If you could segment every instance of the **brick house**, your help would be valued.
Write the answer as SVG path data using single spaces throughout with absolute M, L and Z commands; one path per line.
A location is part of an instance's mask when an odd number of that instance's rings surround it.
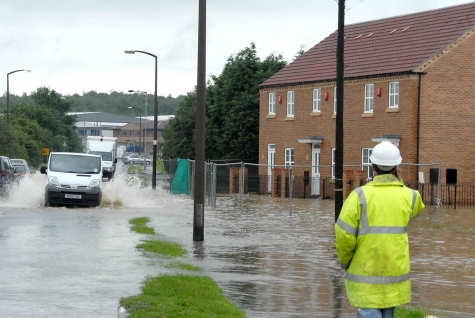
M 475 2 L 461 5 L 345 26 L 344 89 L 344 170 L 363 171 L 363 177 L 370 178 L 372 174 L 369 158 L 373 147 L 382 140 L 388 140 L 399 146 L 404 163 L 424 164 L 429 163 L 440 163 L 441 182 L 446 183 L 446 169 L 456 169 L 459 182 L 475 182 L 475 165 L 472 147 L 475 143 L 475 133 L 470 127 L 475 121 L 474 97 L 475 83 Z M 338 29 L 326 38 L 260 85 L 259 164 L 305 166 L 314 180 L 334 177 L 334 156 L 336 125 L 336 53 Z M 425 173 L 425 182 L 429 181 L 429 172 L 420 166 L 403 166 L 403 180 L 419 180 L 421 170 Z M 260 167 L 259 175 L 272 175 L 269 167 Z M 318 186 L 312 194 L 319 195 Z M 296 170 L 296 176 L 304 173 Z

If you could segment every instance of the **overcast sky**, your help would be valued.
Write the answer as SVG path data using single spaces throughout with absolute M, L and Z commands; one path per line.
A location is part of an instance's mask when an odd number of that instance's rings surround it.
M 154 58 L 144 54 L 127 55 L 123 50 L 141 50 L 157 55 L 158 65 L 158 95 L 170 95 L 174 97 L 192 91 L 197 82 L 198 0 L 0 0 L 0 74 L 4 75 L 0 83 L 0 90 L 3 94 L 7 89 L 7 73 L 20 69 L 30 69 L 31 73 L 19 72 L 9 75 L 10 93 L 16 94 L 29 93 L 44 85 L 64 95 L 92 91 L 102 92 L 138 90 L 154 93 Z M 237 53 L 254 42 L 259 55 L 262 59 L 272 53 L 282 54 L 285 60 L 290 62 L 303 44 L 305 52 L 338 28 L 338 3 L 334 0 L 207 0 L 207 74 L 219 75 L 229 56 Z M 470 2 L 461 0 L 346 0 L 345 24 L 350 24 L 445 7 Z

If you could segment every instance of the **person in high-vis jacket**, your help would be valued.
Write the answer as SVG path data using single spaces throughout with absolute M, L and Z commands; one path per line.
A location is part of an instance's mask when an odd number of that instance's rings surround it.
M 406 187 L 401 179 L 399 165 L 402 160 L 398 147 L 387 141 L 383 141 L 374 147 L 370 158 L 375 175 L 372 181 L 352 191 L 344 203 L 338 219 L 335 225 L 336 248 L 339 261 L 345 270 L 345 284 L 349 301 L 352 306 L 357 307 L 358 318 L 393 318 L 395 307 L 411 302 L 410 265 L 409 247 L 407 230 L 409 222 L 419 214 L 425 207 L 418 191 Z

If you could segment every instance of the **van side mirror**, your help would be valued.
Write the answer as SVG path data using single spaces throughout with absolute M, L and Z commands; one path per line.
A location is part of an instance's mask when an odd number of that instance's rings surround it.
M 118 158 L 114 159 L 114 163 L 117 163 L 117 159 Z
M 40 169 L 40 173 L 42 174 L 46 174 L 47 167 L 46 166 L 42 166 Z

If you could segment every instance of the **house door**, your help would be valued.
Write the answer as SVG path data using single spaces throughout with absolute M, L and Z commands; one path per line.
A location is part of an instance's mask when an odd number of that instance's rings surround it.
M 268 147 L 268 192 L 270 193 L 272 189 L 272 168 L 274 167 L 275 163 L 275 144 L 269 144 Z
M 312 183 L 311 194 L 314 195 L 319 195 L 320 193 L 320 145 L 314 144 L 312 146 L 312 178 L 311 185 Z

